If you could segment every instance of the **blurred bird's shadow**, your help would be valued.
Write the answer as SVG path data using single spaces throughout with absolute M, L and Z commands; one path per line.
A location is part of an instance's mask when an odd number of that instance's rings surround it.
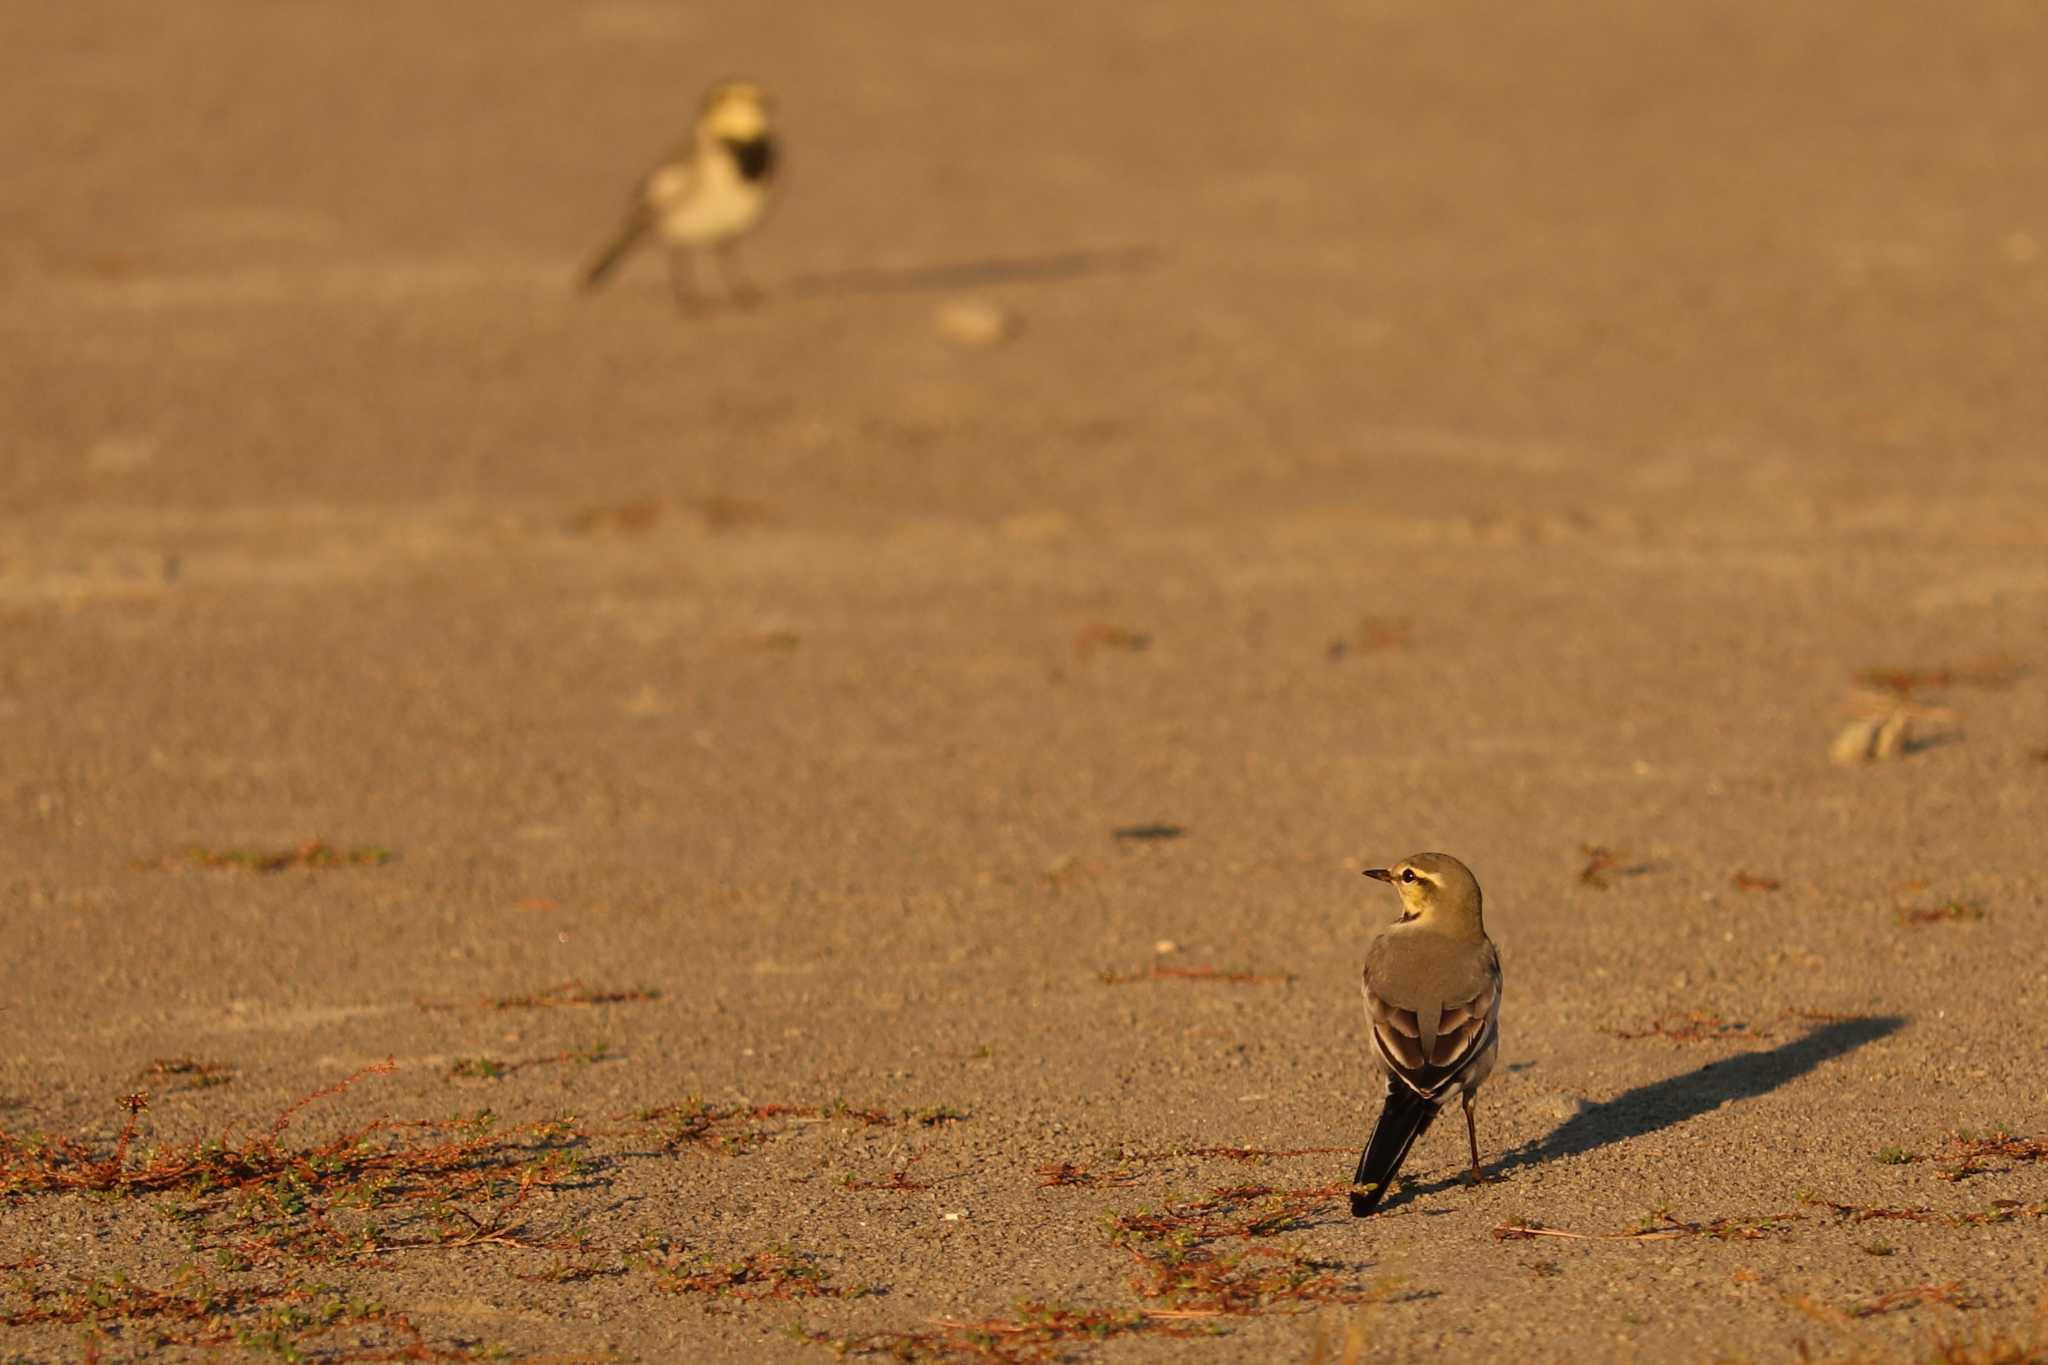
M 799 296 L 852 293 L 893 293 L 940 290 L 1015 282 L 1049 282 L 1097 275 L 1134 273 L 1156 267 L 1165 255 L 1155 246 L 1139 245 L 1116 248 L 1085 249 L 1028 256 L 897 267 L 864 267 L 799 275 L 789 281 L 788 291 Z
M 1908 1021 L 1900 1016 L 1872 1016 L 1830 1021 L 1801 1037 L 1771 1049 L 1725 1058 L 1631 1090 L 1576 1114 L 1546 1136 L 1513 1149 L 1487 1168 L 1493 1173 L 1580 1154 L 1672 1127 L 1729 1103 L 1759 1097 L 1836 1058 L 1897 1031 Z M 1456 1178 L 1402 1186 L 1402 1198 L 1439 1191 L 1459 1182 Z

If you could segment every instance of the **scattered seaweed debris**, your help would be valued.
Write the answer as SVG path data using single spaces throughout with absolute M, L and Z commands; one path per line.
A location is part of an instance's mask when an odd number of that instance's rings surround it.
M 1942 1213 L 1923 1206 L 1871 1206 L 1828 1200 L 1815 1195 L 1803 1195 L 1800 1203 L 1827 1210 L 1847 1222 L 1902 1221 L 1958 1228 L 1992 1226 L 2027 1219 L 2048 1217 L 2048 1201 L 2030 1203 L 2012 1199 L 1992 1199 L 1985 1208 L 1954 1213 Z
M 1641 876 L 1657 870 L 1658 864 L 1650 861 L 1627 862 L 1628 853 L 1602 845 L 1582 844 L 1580 852 L 1585 860 L 1577 875 L 1577 879 L 1586 886 L 1601 890 L 1609 889 L 1614 878 Z
M 1861 671 L 1854 679 L 1858 684 L 1902 698 L 1910 698 L 1925 691 L 1966 687 L 1993 690 L 2009 687 L 2023 675 L 2023 671 L 2013 660 L 1997 657 L 1960 665 L 1918 669 L 1874 668 Z
M 1934 906 L 1903 909 L 1898 912 L 1901 924 L 1914 925 L 1982 921 L 1988 913 L 1979 901 L 1950 900 Z
M 687 1147 L 734 1156 L 753 1151 L 792 1129 L 827 1123 L 845 1123 L 860 1127 L 883 1127 L 907 1124 L 922 1127 L 938 1127 L 966 1121 L 969 1115 L 947 1106 L 900 1110 L 894 1114 L 878 1108 L 856 1107 L 841 1100 L 822 1106 L 741 1103 L 718 1105 L 692 1098 L 679 1103 L 644 1109 L 632 1116 L 639 1123 L 655 1123 L 664 1150 L 673 1151 Z
M 1658 1209 L 1645 1216 L 1636 1228 L 1624 1232 L 1604 1233 L 1581 1233 L 1550 1227 L 1534 1220 L 1512 1219 L 1491 1229 L 1495 1241 L 1529 1240 L 1543 1237 L 1585 1241 L 1647 1242 L 1699 1237 L 1725 1241 L 1756 1240 L 1789 1232 L 1790 1224 L 1801 1219 L 1797 1212 L 1745 1217 L 1729 1217 L 1700 1221 L 1679 1218 L 1668 1209 Z
M 1747 1022 L 1727 1020 L 1716 1014 L 1703 1011 L 1690 1011 L 1661 1016 L 1645 1027 L 1637 1030 L 1605 1029 L 1612 1036 L 1626 1041 L 1654 1037 L 1680 1043 L 1763 1040 L 1773 1036 L 1769 1031 Z
M 1112 649 L 1130 652 L 1140 652 L 1149 648 L 1152 642 L 1149 634 L 1127 628 L 1103 623 L 1095 623 L 1084 627 L 1076 633 L 1073 642 L 1073 653 L 1084 657 L 1103 649 Z
M 1406 618 L 1369 617 L 1361 618 L 1350 634 L 1333 638 L 1325 648 L 1325 657 L 1332 662 L 1340 661 L 1352 653 L 1375 653 L 1409 648 L 1413 642 L 1412 623 Z
M 183 851 L 134 864 L 140 870 L 172 870 L 185 865 L 214 870 L 237 870 L 269 875 L 299 869 L 322 871 L 348 867 L 381 866 L 392 862 L 396 855 L 387 848 L 368 844 L 342 849 L 315 838 L 285 849 L 265 850 L 193 846 Z
M 1259 973 L 1249 969 L 1202 966 L 1173 966 L 1155 963 L 1137 971 L 1125 973 L 1106 968 L 1098 974 L 1098 979 L 1106 985 L 1121 985 L 1147 981 L 1172 980 L 1195 980 L 1237 985 L 1273 984 L 1290 984 L 1297 978 L 1291 973 Z
M 745 1302 L 818 1298 L 855 1298 L 881 1292 L 877 1287 L 865 1285 L 845 1286 L 833 1284 L 831 1274 L 815 1255 L 781 1247 L 744 1254 L 727 1261 L 701 1253 L 665 1250 L 648 1254 L 642 1265 L 655 1276 L 658 1286 L 666 1292 Z
M 844 1335 L 798 1327 L 794 1333 L 800 1341 L 825 1347 L 842 1356 L 881 1356 L 898 1361 L 946 1361 L 1035 1362 L 1064 1358 L 1064 1348 L 1103 1342 L 1115 1337 L 1141 1332 L 1178 1336 L 1194 1335 L 1199 1329 L 1180 1325 L 1143 1311 L 1075 1308 L 1033 1300 L 1019 1302 L 1009 1315 L 970 1321 L 941 1317 L 925 1327 Z
M 579 981 L 567 981 L 530 993 L 481 998 L 471 1001 L 415 1001 L 419 1008 L 432 1011 L 477 1008 L 496 1010 L 590 1007 L 655 1001 L 662 998 L 661 991 L 648 987 L 618 988 L 596 988 Z
M 1937 1177 L 1952 1183 L 1986 1171 L 2007 1171 L 2018 1165 L 2034 1163 L 2048 1158 L 2048 1141 L 2020 1137 L 2001 1127 L 1987 1133 L 1960 1132 L 1949 1136 L 1942 1150 L 1934 1154 Z
M 189 1057 L 155 1058 L 142 1073 L 140 1079 L 157 1082 L 162 1089 L 172 1092 L 202 1090 L 230 1084 L 238 1074 L 235 1068 L 224 1063 L 198 1061 Z
M 1183 826 L 1167 823 L 1145 823 L 1114 828 L 1111 832 L 1113 839 L 1125 842 L 1155 842 L 1179 839 L 1185 837 L 1188 831 Z

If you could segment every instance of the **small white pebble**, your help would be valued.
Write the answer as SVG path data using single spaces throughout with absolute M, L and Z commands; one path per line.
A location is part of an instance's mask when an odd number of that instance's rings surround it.
M 1865 716 L 1841 726 L 1841 732 L 1827 748 L 1827 756 L 1839 763 L 1863 763 L 1870 758 L 1870 747 L 1878 738 L 1878 720 Z
M 1868 761 L 1872 756 L 1883 718 L 1865 717 L 1853 721 L 1841 730 L 1830 746 L 1829 754 L 1832 761 L 1839 764 L 1856 764 Z
M 1896 759 L 1902 755 L 1911 738 L 1911 719 L 1904 711 L 1895 711 L 1884 719 L 1877 731 L 1871 749 L 1872 757 L 1882 760 Z
M 1558 1119 L 1570 1119 L 1591 1109 L 1591 1103 L 1580 1096 L 1564 1092 L 1557 1092 L 1543 1097 L 1537 1103 L 1538 1110 L 1545 1115 Z
M 976 299 L 960 299 L 941 305 L 934 315 L 934 326 L 941 336 L 961 346 L 978 349 L 992 347 L 1009 339 L 1019 330 L 1016 315 L 992 302 Z

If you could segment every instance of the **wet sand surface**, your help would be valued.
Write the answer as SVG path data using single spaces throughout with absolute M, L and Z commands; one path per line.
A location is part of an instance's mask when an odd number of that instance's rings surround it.
M 2048 1271 L 2043 821 L 2048 809 L 2048 99 L 2038 7 L 1754 3 L 1214 6 L 418 4 L 146 6 L 82 0 L 0 18 L 0 98 L 16 150 L 0 194 L 0 933 L 0 1247 L 7 1360 L 203 1358 L 209 1350 L 710 1362 L 831 1359 L 827 1344 L 1141 1362 L 1362 1359 L 1916 1359 L 1939 1339 L 2029 1338 Z M 1356 972 L 1394 898 L 1357 871 L 1432 847 L 1474 866 L 1506 968 L 1502 1063 L 1478 1107 L 1490 1183 L 1468 1190 L 1455 1114 L 1424 1136 L 1383 1213 L 1354 1223 L 1340 1193 L 1375 1111 Z M 745 252 L 766 302 L 679 319 L 652 257 L 588 298 L 570 282 L 710 80 L 742 71 L 778 92 L 791 169 L 777 213 Z M 1828 745 L 1858 713 L 1915 707 L 1902 758 L 1842 766 Z M 940 314 L 995 307 L 1015 334 L 962 345 Z

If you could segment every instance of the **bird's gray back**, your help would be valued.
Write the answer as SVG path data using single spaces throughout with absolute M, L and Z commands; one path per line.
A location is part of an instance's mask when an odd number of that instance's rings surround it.
M 1414 927 L 1396 924 L 1382 931 L 1374 940 L 1367 953 L 1364 975 L 1366 987 L 1385 1002 L 1411 1011 L 1462 1004 L 1490 990 L 1499 977 L 1498 957 L 1490 941 L 1475 953 L 1474 945 Z

